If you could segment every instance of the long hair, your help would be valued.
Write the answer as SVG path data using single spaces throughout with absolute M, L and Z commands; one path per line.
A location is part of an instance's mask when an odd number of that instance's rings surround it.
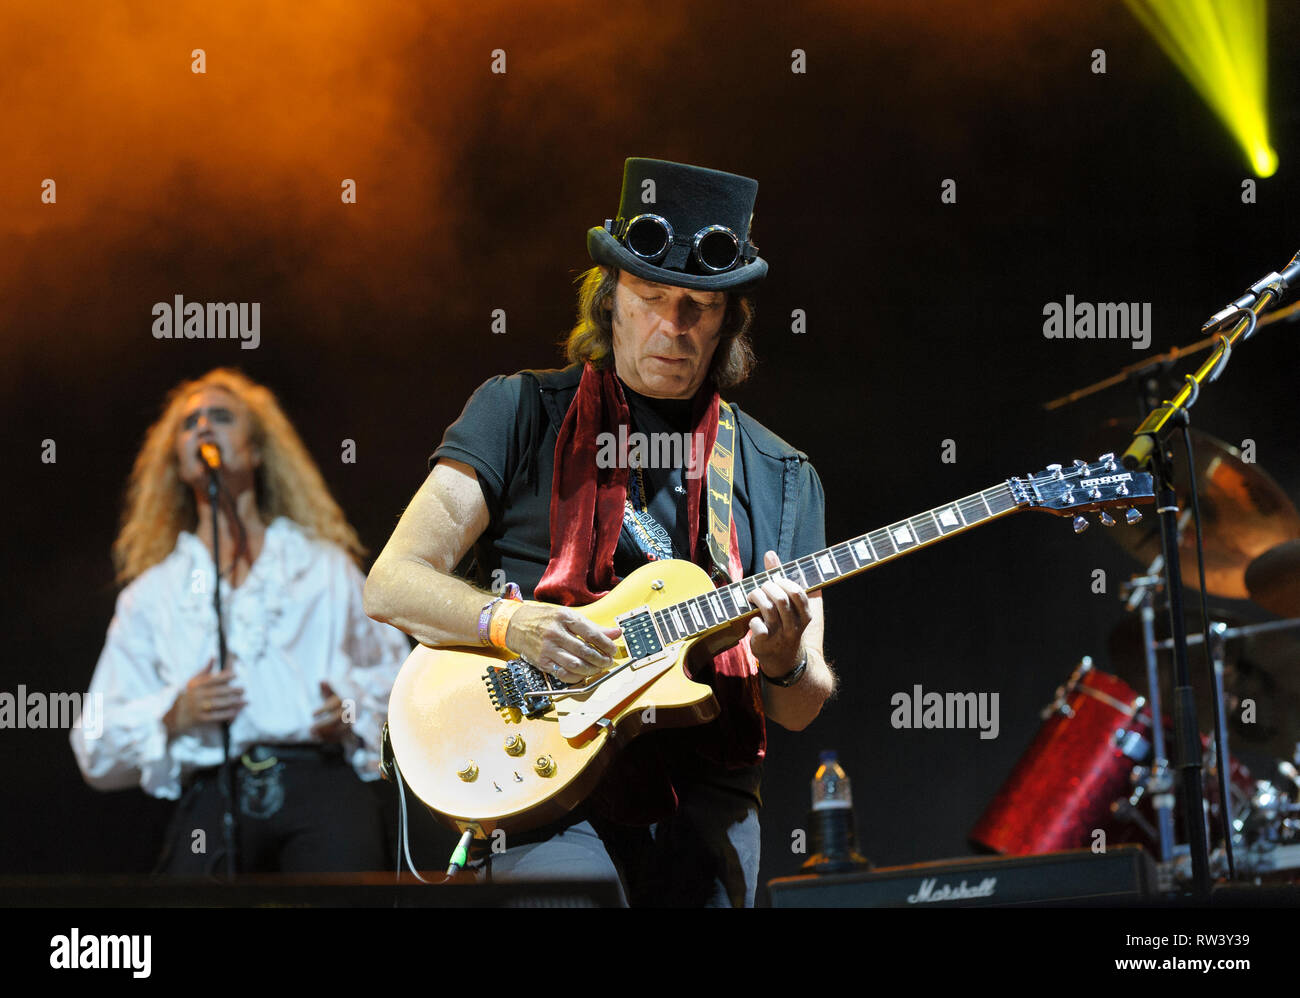
M 335 543 L 357 561 L 365 552 L 356 533 L 329 492 L 322 475 L 272 393 L 232 368 L 219 368 L 173 387 L 163 404 L 162 414 L 147 432 L 128 482 L 121 529 L 112 548 L 118 583 L 124 585 L 166 557 L 173 549 L 180 531 L 197 528 L 197 512 L 193 490 L 181 480 L 175 442 L 187 400 L 197 391 L 214 386 L 231 394 L 247 408 L 252 422 L 252 439 L 263 456 L 254 478 L 259 515 L 266 525 L 281 515 L 290 518 L 317 538 Z
M 590 362 L 598 369 L 603 369 L 611 362 L 613 349 L 612 313 L 620 271 L 612 267 L 603 273 L 600 267 L 591 267 L 574 281 L 579 284 L 577 322 L 565 338 L 565 351 L 569 362 Z M 726 308 L 720 330 L 720 338 L 710 365 L 710 375 L 718 389 L 726 389 L 742 383 L 748 378 L 757 361 L 748 336 L 755 312 L 752 300 L 744 295 L 728 294 Z

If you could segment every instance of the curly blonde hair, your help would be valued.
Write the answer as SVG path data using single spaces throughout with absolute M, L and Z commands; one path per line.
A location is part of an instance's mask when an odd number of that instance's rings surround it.
M 603 369 L 612 356 L 613 346 L 612 312 L 620 270 L 612 267 L 603 272 L 598 265 L 580 274 L 574 283 L 579 283 L 577 322 L 563 340 L 568 362 L 590 362 L 598 369 Z M 710 375 L 719 389 L 727 389 L 744 382 L 752 372 L 756 359 L 749 337 L 755 311 L 753 300 L 743 294 L 728 294 L 726 307 L 720 329 L 720 338 L 710 365 Z
M 124 585 L 166 557 L 172 551 L 180 532 L 197 528 L 197 512 L 193 490 L 181 480 L 175 442 L 186 403 L 197 392 L 209 387 L 224 390 L 240 401 L 250 413 L 253 441 L 263 456 L 255 478 L 259 515 L 266 525 L 281 515 L 290 518 L 317 538 L 335 543 L 359 563 L 366 550 L 332 496 L 319 470 L 272 392 L 233 368 L 219 368 L 173 387 L 164 401 L 160 418 L 149 428 L 130 475 L 120 531 L 112 548 L 118 583 Z

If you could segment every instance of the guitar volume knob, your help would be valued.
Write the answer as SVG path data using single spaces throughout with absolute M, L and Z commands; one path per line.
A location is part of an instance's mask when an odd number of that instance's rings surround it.
M 545 777 L 551 777 L 556 771 L 556 765 L 554 759 L 549 755 L 543 755 L 538 757 L 534 764 L 534 768 L 538 775 Z
M 462 768 L 456 772 L 458 776 L 463 782 L 473 782 L 477 777 L 479 769 L 476 763 L 472 760 L 468 760 Z
M 505 739 L 504 746 L 505 752 L 511 756 L 522 756 L 526 750 L 526 746 L 523 737 L 516 735 L 510 735 Z

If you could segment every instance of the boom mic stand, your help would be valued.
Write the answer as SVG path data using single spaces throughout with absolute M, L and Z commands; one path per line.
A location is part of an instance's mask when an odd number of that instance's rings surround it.
M 1216 381 L 1226 366 L 1231 350 L 1255 331 L 1258 314 L 1279 298 L 1292 279 L 1300 275 L 1300 252 L 1281 274 L 1274 272 L 1254 284 L 1249 291 L 1214 316 L 1203 331 L 1220 327 L 1227 321 L 1237 320 L 1231 331 L 1218 337 L 1219 345 L 1195 373 L 1185 376 L 1185 382 L 1174 398 L 1154 408 L 1134 431 L 1134 440 L 1121 459 L 1129 470 L 1150 469 L 1157 483 L 1157 511 L 1160 520 L 1175 667 L 1175 767 L 1181 779 L 1182 800 L 1193 873 L 1193 889 L 1197 895 L 1209 896 L 1210 872 L 1201 761 L 1194 695 L 1190 683 L 1178 537 L 1178 509 L 1172 482 L 1172 453 L 1165 440 L 1174 429 L 1188 425 L 1188 411 L 1197 400 L 1202 384 Z M 1217 739 L 1221 773 L 1227 772 L 1222 739 Z

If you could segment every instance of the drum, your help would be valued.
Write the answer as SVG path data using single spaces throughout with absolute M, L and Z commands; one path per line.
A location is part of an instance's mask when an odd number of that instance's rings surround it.
M 1153 804 L 1152 795 L 1139 789 L 1131 796 L 1123 795 L 1112 804 L 1112 819 L 1109 825 L 1104 824 L 1108 842 L 1141 844 L 1155 856 L 1160 856 L 1160 843 L 1157 829 L 1159 822 Z M 1207 832 L 1211 846 L 1221 845 L 1220 791 L 1217 778 L 1216 757 L 1211 740 L 1204 734 L 1200 736 L 1202 783 Z M 1256 784 L 1249 770 L 1240 760 L 1229 754 L 1229 787 L 1231 799 L 1231 815 L 1237 832 L 1241 829 L 1240 821 L 1249 811 Z M 1173 830 L 1174 842 L 1187 842 L 1182 806 L 1176 804 L 1173 811 L 1174 823 Z M 1144 784 L 1151 774 L 1148 766 L 1134 767 L 1132 778 L 1135 785 Z M 1171 764 L 1167 777 L 1176 801 L 1182 798 L 1181 788 L 1176 779 L 1176 771 Z M 1166 714 L 1165 733 L 1165 746 L 1172 746 L 1176 740 L 1173 725 Z
M 1094 668 L 1086 656 L 1043 714 L 1045 718 L 1039 732 L 968 836 L 974 846 L 1008 855 L 1030 855 L 1091 846 L 1095 829 L 1113 829 L 1111 803 L 1130 794 L 1133 765 L 1150 757 L 1150 716 L 1142 711 L 1146 701 L 1121 679 Z

